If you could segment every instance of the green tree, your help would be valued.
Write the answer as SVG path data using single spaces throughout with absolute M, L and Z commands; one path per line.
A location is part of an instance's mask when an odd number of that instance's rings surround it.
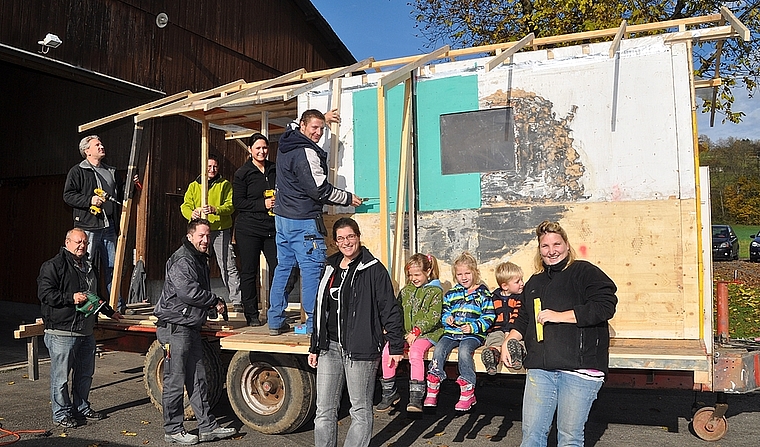
M 722 5 L 728 7 L 752 32 L 753 39 L 748 42 L 730 38 L 723 43 L 719 71 L 724 83 L 719 88 L 715 103 L 716 110 L 724 116 L 723 121 L 739 122 L 745 113 L 732 110 L 735 86 L 741 86 L 751 96 L 756 93 L 760 74 L 760 0 L 728 1 L 700 0 L 653 1 L 649 0 L 634 1 L 590 0 L 412 0 L 410 4 L 417 22 L 417 28 L 430 46 L 447 43 L 455 47 L 465 47 L 517 40 L 532 32 L 538 37 L 572 33 L 617 27 L 624 18 L 630 25 L 685 18 L 717 13 Z M 695 76 L 709 79 L 715 74 L 716 43 L 705 43 L 694 50 Z M 712 105 L 712 98 L 702 99 L 702 110 L 709 110 Z
M 700 148 L 708 147 L 700 152 L 700 164 L 710 167 L 712 209 L 713 221 L 749 225 L 760 225 L 760 140 L 754 140 L 730 138 L 713 143 L 705 137 L 700 138 Z

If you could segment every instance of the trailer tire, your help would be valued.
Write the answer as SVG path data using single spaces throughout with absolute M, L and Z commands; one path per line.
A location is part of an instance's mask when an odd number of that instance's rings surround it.
M 315 374 L 307 369 L 304 361 L 293 355 L 264 354 L 255 352 L 239 351 L 233 357 L 230 363 L 227 376 L 227 391 L 230 403 L 234 411 L 243 423 L 260 432 L 267 434 L 283 434 L 295 431 L 313 416 L 316 408 L 316 383 Z
M 163 374 L 164 352 L 159 342 L 155 339 L 146 354 L 144 365 L 144 384 L 148 395 L 152 403 L 160 411 L 162 411 Z M 206 372 L 209 408 L 213 408 L 219 401 L 223 392 L 224 382 L 224 371 L 220 355 L 220 350 L 218 342 L 214 343 L 203 339 L 203 360 Z M 195 417 L 186 392 L 184 398 L 184 419 L 189 420 Z

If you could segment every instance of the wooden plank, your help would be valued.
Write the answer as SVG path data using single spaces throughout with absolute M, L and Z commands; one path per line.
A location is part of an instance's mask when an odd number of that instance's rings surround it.
M 738 36 L 744 41 L 749 41 L 751 38 L 751 33 L 749 29 L 734 15 L 732 11 L 725 6 L 720 6 L 720 15 L 727 21 L 728 21 L 737 33 Z
M 380 86 L 386 90 L 390 90 L 394 86 L 402 82 L 410 76 L 412 71 L 433 61 L 446 57 L 446 56 L 450 49 L 450 45 L 444 45 L 444 46 L 422 56 L 418 57 L 414 60 L 383 77 L 380 81 Z
M 501 48 L 499 53 L 486 63 L 485 68 L 485 72 L 489 72 L 494 68 L 502 63 L 508 58 L 509 58 L 521 49 L 532 42 L 536 36 L 532 32 L 516 42 L 510 47 L 505 51 L 501 51 Z
M 29 381 L 35 381 L 39 379 L 39 336 L 35 336 L 31 337 L 27 340 L 27 373 Z
M 621 24 L 613 40 L 609 50 L 609 58 L 614 58 L 619 49 L 621 41 L 626 32 L 627 22 L 624 18 L 621 23 Z
M 722 26 L 705 29 L 689 30 L 684 32 L 672 33 L 664 37 L 664 43 L 673 43 L 681 41 L 696 41 L 703 42 L 730 38 L 738 36 L 736 32 L 732 26 L 726 25 L 727 26 Z
M 400 149 L 398 179 L 396 202 L 394 246 L 393 255 L 391 265 L 392 277 L 396 290 L 400 289 L 404 281 L 403 261 L 404 257 L 403 246 L 405 204 L 407 203 L 407 179 L 409 167 L 408 163 L 409 159 L 408 155 L 411 150 L 412 116 L 412 84 L 414 77 L 405 80 L 405 85 Z
M 164 114 L 177 114 L 183 108 L 196 101 L 220 94 L 238 90 L 243 85 L 247 83 L 241 79 L 212 89 L 190 95 L 182 100 L 150 110 L 138 113 L 135 117 L 135 122 L 139 122 L 157 116 Z
M 694 87 L 695 89 L 716 87 L 722 85 L 722 78 L 712 78 L 714 79 L 698 80 L 694 80 Z
M 210 130 L 208 121 L 203 120 L 202 125 L 200 155 L 201 171 L 200 175 L 201 183 L 201 208 L 205 207 L 208 203 L 208 172 L 207 168 L 209 151 L 209 134 Z M 207 213 L 201 213 L 202 218 L 207 219 Z
M 296 88 L 285 94 L 284 100 L 288 100 L 296 97 L 301 94 L 309 91 L 319 86 L 348 74 L 361 70 L 369 66 L 374 60 L 373 56 L 338 70 L 328 75 Z
M 35 323 L 31 324 L 26 324 L 20 325 L 18 329 L 14 331 L 14 338 L 18 339 L 37 336 L 44 335 L 44 324 L 42 319 L 37 319 Z
M 386 144 L 386 122 L 385 111 L 386 107 L 385 94 L 385 89 L 382 84 L 377 87 L 378 127 L 378 157 L 379 179 L 379 224 L 380 252 L 378 257 L 383 264 L 387 266 L 389 259 L 389 218 L 388 213 L 387 174 L 386 155 L 387 151 Z
M 163 105 L 188 96 L 193 93 L 189 90 L 185 90 L 185 91 L 174 94 L 155 101 L 144 104 L 94 121 L 83 124 L 78 127 L 78 132 L 82 132 L 117 120 L 154 107 L 158 107 Z
M 125 261 L 125 257 L 128 229 L 132 208 L 132 197 L 134 189 L 134 185 L 132 179 L 138 170 L 136 164 L 139 157 L 139 151 L 143 126 L 135 123 L 134 129 L 129 162 L 125 184 L 125 189 L 120 224 L 120 230 L 117 238 L 116 251 L 114 257 L 114 264 L 109 303 L 111 307 L 118 310 L 118 299 L 121 294 L 121 286 Z
M 340 122 L 334 122 L 329 125 L 331 134 L 330 143 L 330 162 L 328 176 L 329 183 L 333 185 L 337 185 L 338 168 L 339 164 L 340 130 Z M 341 79 L 333 79 L 331 85 L 331 97 L 330 110 L 340 110 L 341 106 L 342 84 Z M 328 214 L 335 214 L 336 207 L 332 205 L 328 207 Z
M 255 95 L 262 90 L 299 79 L 306 71 L 303 67 L 269 80 L 262 81 L 251 84 L 251 86 L 243 89 L 235 93 L 209 102 L 205 104 L 203 110 L 208 111 L 214 108 L 219 107 L 234 100 Z

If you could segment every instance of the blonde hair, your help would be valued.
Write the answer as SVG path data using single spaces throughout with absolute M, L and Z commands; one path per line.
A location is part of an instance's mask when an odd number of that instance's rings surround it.
M 501 284 L 507 283 L 511 280 L 517 278 L 523 278 L 523 272 L 521 268 L 517 265 L 511 262 L 504 262 L 497 265 L 495 269 L 495 274 L 496 280 L 498 285 L 501 286 Z
M 405 271 L 408 275 L 410 267 L 417 267 L 423 272 L 427 272 L 428 281 L 435 279 L 439 279 L 439 269 L 437 260 L 433 255 L 429 254 L 416 253 L 410 257 L 409 261 L 405 264 Z
M 561 226 L 558 222 L 553 222 L 546 220 L 538 225 L 536 229 L 537 241 L 538 242 L 536 254 L 534 260 L 534 267 L 536 272 L 540 273 L 544 271 L 544 267 L 540 250 L 540 241 L 543 236 L 549 233 L 559 234 L 563 240 L 568 246 L 568 256 L 567 254 L 568 261 L 565 268 L 573 263 L 577 257 L 573 247 L 570 245 L 566 231 Z
M 465 251 L 457 257 L 454 261 L 452 265 L 452 275 L 456 281 L 456 270 L 457 266 L 462 265 L 468 268 L 473 274 L 473 284 L 482 284 L 481 276 L 477 264 L 477 260 L 470 253 Z

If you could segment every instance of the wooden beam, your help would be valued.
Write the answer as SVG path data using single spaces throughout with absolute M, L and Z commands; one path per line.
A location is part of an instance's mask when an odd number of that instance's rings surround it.
M 722 85 L 722 78 L 711 78 L 713 79 L 699 80 L 695 80 L 694 85 L 694 89 L 707 88 L 716 87 Z
M 704 29 L 690 30 L 683 32 L 672 33 L 664 37 L 664 43 L 673 43 L 683 41 L 694 41 L 696 40 L 700 42 L 712 41 L 737 37 L 737 33 L 732 26 L 728 25 Z
M 191 104 L 195 101 L 208 98 L 223 93 L 227 94 L 231 92 L 240 89 L 240 87 L 246 84 L 242 79 L 208 90 L 189 95 L 185 99 L 150 110 L 138 113 L 135 117 L 135 122 L 139 122 L 163 114 L 172 114 L 172 111 L 182 108 Z
M 380 81 L 380 86 L 382 86 L 385 91 L 389 90 L 394 86 L 406 80 L 410 75 L 412 71 L 433 61 L 446 57 L 446 56 L 450 49 L 450 45 L 446 45 L 418 58 L 414 60 L 383 77 Z
M 205 207 L 208 203 L 208 171 L 207 166 L 209 150 L 209 136 L 210 130 L 208 121 L 203 121 L 201 127 L 201 141 L 200 154 L 201 172 L 200 176 L 201 182 L 201 207 Z M 207 214 L 202 212 L 201 216 L 205 219 L 207 219 Z
M 266 89 L 299 79 L 306 71 L 304 67 L 290 72 L 269 80 L 253 83 L 250 87 L 242 89 L 238 92 L 209 102 L 205 104 L 203 110 L 208 111 L 214 108 L 219 107 L 234 100 L 247 97 L 252 96 L 262 90 L 266 90 Z
M 351 65 L 338 70 L 328 75 L 294 89 L 284 95 L 284 100 L 288 100 L 298 96 L 328 82 L 332 81 L 343 76 L 363 69 L 369 66 L 375 59 L 371 57 Z
M 751 33 L 749 29 L 734 15 L 732 11 L 725 6 L 721 6 L 720 10 L 720 14 L 725 20 L 729 22 L 732 28 L 736 31 L 738 36 L 744 41 L 749 41 L 751 38 Z
M 408 193 L 407 186 L 408 184 L 407 179 L 409 168 L 409 159 L 408 155 L 411 150 L 412 116 L 412 86 L 413 78 L 409 78 L 405 82 L 404 98 L 399 162 L 398 181 L 396 200 L 394 247 L 391 265 L 392 273 L 392 278 L 397 292 L 404 280 L 404 247 L 403 243 L 404 227 L 404 213 Z
M 622 20 L 621 24 L 613 40 L 609 50 L 609 58 L 614 58 L 619 49 L 621 41 L 626 32 L 627 22 L 626 20 Z
M 85 131 L 119 119 L 127 117 L 144 110 L 150 109 L 154 107 L 158 107 L 176 100 L 185 98 L 193 93 L 189 90 L 185 90 L 185 91 L 174 94 L 149 103 L 126 110 L 79 126 L 77 131 L 81 133 Z
M 340 122 L 334 122 L 329 125 L 331 134 L 330 143 L 330 160 L 328 176 L 329 184 L 336 185 L 337 179 L 339 161 L 340 133 Z M 331 95 L 330 110 L 340 110 L 341 106 L 342 83 L 340 78 L 332 80 L 330 89 Z M 335 214 L 335 205 L 330 205 L 328 214 Z
M 490 72 L 494 68 L 502 63 L 508 58 L 509 58 L 517 52 L 533 41 L 535 37 L 534 33 L 531 33 L 516 42 L 510 47 L 506 51 L 502 51 L 487 62 L 485 66 L 485 71 Z
M 386 141 L 386 122 L 385 111 L 386 107 L 385 94 L 385 89 L 381 83 L 377 88 L 378 126 L 378 157 L 379 179 L 379 228 L 380 248 L 379 259 L 385 266 L 389 266 L 389 243 L 388 239 L 389 235 L 388 198 L 387 190 Z
M 118 304 L 119 297 L 122 296 L 121 291 L 122 281 L 124 270 L 128 228 L 132 209 L 132 197 L 134 189 L 134 184 L 132 179 L 136 173 L 143 128 L 143 126 L 136 123 L 134 126 L 132 143 L 130 153 L 129 164 L 127 171 L 119 231 L 117 238 L 109 301 L 111 307 L 120 311 Z M 126 304 L 126 296 L 122 298 L 125 300 L 124 304 Z

